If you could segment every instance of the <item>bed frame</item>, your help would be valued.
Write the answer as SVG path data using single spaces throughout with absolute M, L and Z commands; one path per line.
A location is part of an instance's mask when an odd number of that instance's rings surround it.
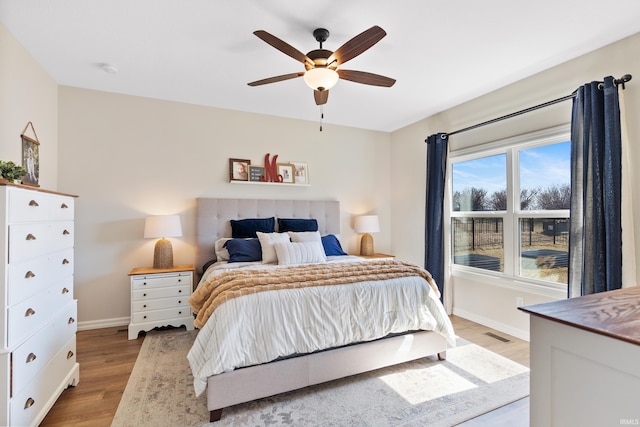
M 441 361 L 445 358 L 447 345 L 444 337 L 438 333 L 429 331 L 421 331 L 337 348 L 244 368 L 208 377 L 207 398 L 211 422 L 218 421 L 222 415 L 223 408 L 324 382 L 357 374 L 436 354 Z M 214 243 L 219 238 L 232 236 L 229 220 L 264 217 L 317 219 L 320 234 L 340 234 L 340 209 L 338 201 L 324 201 L 198 198 L 197 203 L 197 270 L 201 275 L 203 264 L 215 258 Z

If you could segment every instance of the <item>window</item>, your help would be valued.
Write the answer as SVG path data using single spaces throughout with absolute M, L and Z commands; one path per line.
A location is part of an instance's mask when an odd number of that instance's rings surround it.
M 557 285 L 567 285 L 568 243 L 570 196 L 570 136 L 567 126 L 509 139 L 454 153 L 450 156 L 451 172 L 451 200 L 450 213 L 452 266 L 456 269 L 479 269 L 505 276 L 533 282 L 553 283 Z

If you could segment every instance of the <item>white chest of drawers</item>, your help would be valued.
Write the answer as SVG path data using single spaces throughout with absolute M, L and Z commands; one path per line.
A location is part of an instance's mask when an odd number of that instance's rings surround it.
M 0 267 L 3 291 L 0 295 L 2 314 L 0 318 L 0 425 L 22 426 L 39 424 L 65 388 L 79 382 L 79 366 L 76 360 L 77 301 L 73 297 L 74 243 L 74 196 L 33 189 L 24 186 L 0 185 Z
M 156 327 L 169 326 L 180 326 L 185 325 L 188 331 L 194 329 L 192 312 L 188 300 L 192 293 L 194 265 L 183 265 L 167 269 L 135 268 L 129 273 L 131 280 L 131 321 L 128 328 L 128 339 L 136 339 L 140 331 L 148 331 Z

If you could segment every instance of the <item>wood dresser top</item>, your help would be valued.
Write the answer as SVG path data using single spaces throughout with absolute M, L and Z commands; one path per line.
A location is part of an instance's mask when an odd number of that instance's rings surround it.
M 633 287 L 574 298 L 535 305 L 520 307 L 521 310 L 530 314 L 599 334 L 607 336 L 634 344 L 640 345 L 640 286 Z

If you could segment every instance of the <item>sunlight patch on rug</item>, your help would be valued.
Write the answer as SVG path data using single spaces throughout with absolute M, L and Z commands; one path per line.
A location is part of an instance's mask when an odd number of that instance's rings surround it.
M 425 368 L 402 372 L 395 372 L 388 375 L 384 375 L 379 377 L 383 382 L 409 403 L 413 405 L 422 403 L 448 395 L 465 391 L 477 387 L 472 382 L 467 380 L 442 364 L 439 364 Z

